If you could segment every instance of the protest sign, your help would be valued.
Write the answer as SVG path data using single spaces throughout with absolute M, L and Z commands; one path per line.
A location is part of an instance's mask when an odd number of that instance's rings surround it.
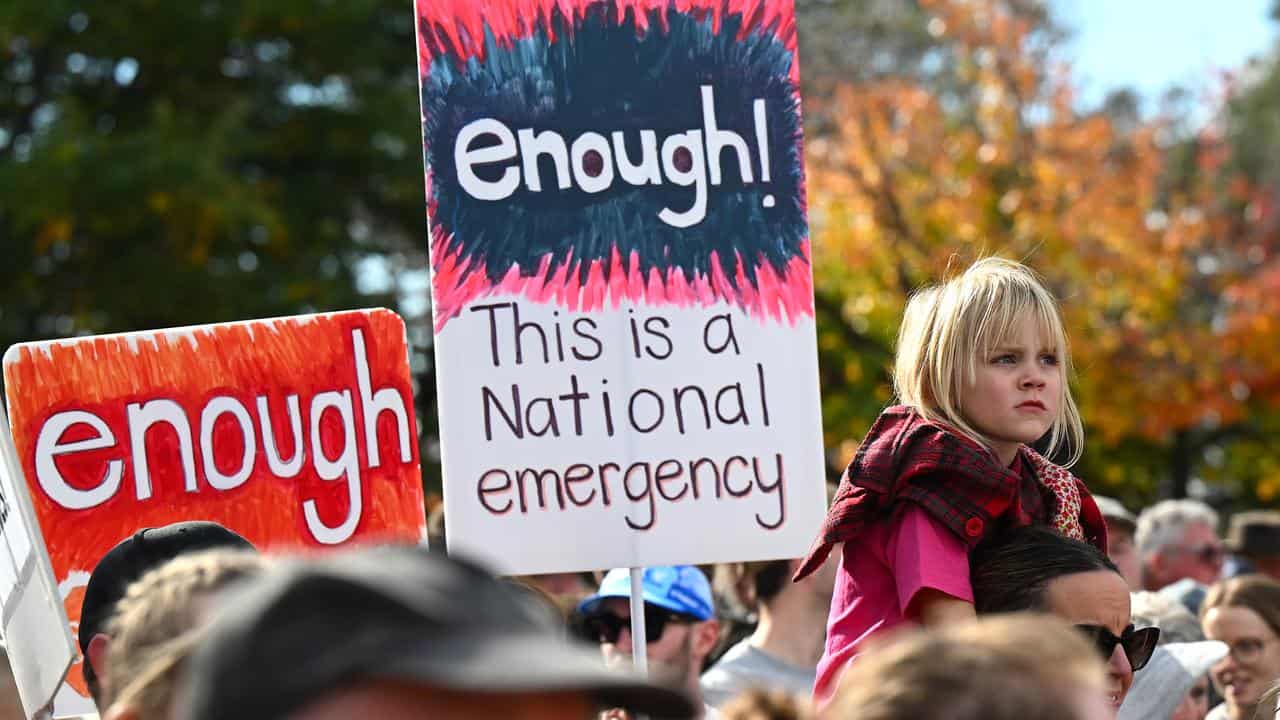
M 45 545 L 31 512 L 31 505 L 4 411 L 0 408 L 0 534 L 4 540 L 0 553 L 0 609 L 2 613 L 5 647 L 25 716 L 31 718 L 49 712 L 54 695 L 77 656 L 76 644 L 71 635 Z
M 446 516 L 450 550 L 481 557 L 503 572 L 534 573 L 628 566 L 802 556 L 821 520 L 825 497 L 810 258 L 805 210 L 795 25 L 789 0 L 418 0 L 416 4 Z
M 78 621 L 84 583 L 103 553 L 136 530 L 186 520 L 211 520 L 238 532 L 260 549 L 326 547 L 358 540 L 420 541 L 426 536 L 415 418 L 403 321 L 389 310 L 370 310 L 295 317 L 24 344 L 11 347 L 4 357 L 5 383 L 18 455 L 72 626 Z M 78 671 L 68 679 L 81 696 L 87 694 Z

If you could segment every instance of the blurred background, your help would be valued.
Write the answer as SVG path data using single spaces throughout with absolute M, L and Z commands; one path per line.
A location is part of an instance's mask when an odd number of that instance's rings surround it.
M 1158 498 L 1191 495 L 1224 507 L 1280 506 L 1280 0 L 1123 0 L 796 0 L 805 102 L 807 170 L 828 468 L 834 479 L 891 393 L 887 372 L 902 306 L 911 289 L 987 253 L 1024 260 L 1043 273 L 1062 301 L 1077 366 L 1076 391 L 1086 422 L 1088 444 L 1079 472 L 1093 489 L 1140 507 Z M 5 0 L 0 15 L 0 348 L 22 341 L 383 305 L 400 311 L 409 327 L 425 482 L 435 504 L 440 488 L 412 0 L 119 0 L 109 4 L 47 0 Z

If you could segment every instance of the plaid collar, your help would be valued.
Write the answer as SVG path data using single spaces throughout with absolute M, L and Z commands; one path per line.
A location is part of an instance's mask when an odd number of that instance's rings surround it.
M 844 474 L 815 544 L 797 572 L 797 580 L 819 567 L 835 544 L 855 538 L 869 522 L 901 507 L 902 500 L 916 503 L 972 547 L 1000 527 L 1057 522 L 1065 511 L 1080 516 L 1085 509 L 1097 510 L 1090 497 L 1083 511 L 1080 502 L 1070 503 L 1072 490 L 1077 501 L 1088 491 L 1072 476 L 1024 446 L 1012 468 L 1002 466 L 990 450 L 943 423 L 927 420 L 911 407 L 896 406 L 886 409 L 873 425 Z M 1049 466 L 1071 478 L 1065 496 L 1039 479 Z

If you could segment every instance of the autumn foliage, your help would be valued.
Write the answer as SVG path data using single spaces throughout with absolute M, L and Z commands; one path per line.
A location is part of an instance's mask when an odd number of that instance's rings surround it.
M 1074 102 L 1070 69 L 1046 61 L 1053 41 L 1036 16 L 1002 0 L 923 0 L 940 70 L 932 78 L 892 77 L 861 84 L 839 84 L 809 110 L 822 119 L 807 145 L 815 282 L 820 314 L 827 427 L 833 469 L 848 459 L 877 409 L 890 398 L 886 374 L 897 322 L 909 291 L 989 253 L 1023 260 L 1041 272 L 1062 301 L 1077 368 L 1076 388 L 1090 436 L 1083 468 L 1103 490 L 1139 480 L 1152 492 L 1170 476 L 1184 480 L 1200 463 L 1203 450 L 1256 432 L 1257 418 L 1273 412 L 1280 395 L 1280 233 L 1274 201 L 1230 170 L 1229 150 L 1213 122 L 1193 136 L 1180 138 L 1164 118 L 1125 124 L 1102 112 L 1083 114 Z

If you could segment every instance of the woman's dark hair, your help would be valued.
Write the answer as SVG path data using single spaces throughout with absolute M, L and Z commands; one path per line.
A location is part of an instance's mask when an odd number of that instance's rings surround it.
M 757 600 L 761 602 L 770 602 L 787 585 L 791 575 L 790 560 L 777 560 L 765 563 L 754 575 L 754 589 Z
M 1050 528 L 1041 526 L 1026 526 L 1007 531 L 986 541 L 973 552 L 970 559 L 970 575 L 976 613 L 980 614 L 1040 610 L 1045 610 L 1047 583 L 1061 576 L 1104 570 L 1119 573 L 1118 569 L 1100 550 L 1085 542 L 1068 538 Z

